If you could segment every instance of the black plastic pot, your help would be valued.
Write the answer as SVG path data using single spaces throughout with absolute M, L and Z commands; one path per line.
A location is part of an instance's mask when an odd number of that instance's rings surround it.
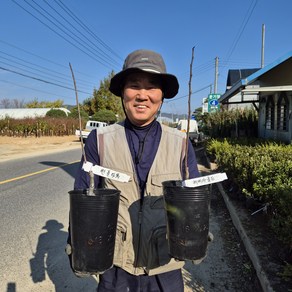
M 167 218 L 167 234 L 169 246 L 169 252 L 171 256 L 179 260 L 194 260 L 203 258 L 206 254 L 208 241 L 209 221 L 209 210 L 210 192 L 208 186 L 194 187 L 183 187 L 181 181 L 166 181 L 162 183 L 163 185 L 163 192 Z
M 113 189 L 96 189 L 94 192 L 95 196 L 88 196 L 88 190 L 74 190 L 69 192 L 70 196 L 70 228 L 72 252 L 71 256 L 72 262 L 72 268 L 77 272 L 83 274 L 94 274 L 101 273 L 110 268 L 113 264 L 113 260 L 115 241 L 117 222 L 119 202 L 120 191 Z

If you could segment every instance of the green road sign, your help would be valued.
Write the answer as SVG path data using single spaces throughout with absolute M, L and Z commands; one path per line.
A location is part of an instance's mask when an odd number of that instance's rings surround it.
M 219 110 L 220 106 L 219 101 L 218 103 L 218 99 L 219 99 L 221 95 L 219 94 L 209 94 L 208 97 L 208 112 L 211 113 L 209 112 L 214 112 L 218 110 Z

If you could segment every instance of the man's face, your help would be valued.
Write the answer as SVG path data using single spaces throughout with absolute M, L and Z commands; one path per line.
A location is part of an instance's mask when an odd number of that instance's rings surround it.
M 159 75 L 150 74 L 146 72 L 139 72 L 137 73 L 133 73 L 127 76 L 125 84 L 123 91 L 123 102 L 126 114 L 131 123 L 137 126 L 144 126 L 150 123 L 154 120 L 157 113 L 162 103 L 163 94 L 161 81 Z

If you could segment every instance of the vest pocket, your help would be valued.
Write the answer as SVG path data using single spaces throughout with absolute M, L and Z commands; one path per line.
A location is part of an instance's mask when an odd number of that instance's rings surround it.
M 168 253 L 168 242 L 166 236 L 166 227 L 167 226 L 163 225 L 157 227 L 153 229 L 149 243 L 148 252 L 148 256 L 147 269 L 153 269 L 166 264 L 170 262 L 171 258 Z
M 126 228 L 121 226 L 117 226 L 116 237 L 115 243 L 114 258 L 114 264 L 118 266 L 122 266 L 125 264 L 127 256 L 126 245 L 126 241 L 127 233 Z
M 174 173 L 160 174 L 152 175 L 151 178 L 151 185 L 150 183 L 147 187 L 147 192 L 151 194 L 152 195 L 161 195 L 163 192 L 162 182 L 170 180 L 180 180 L 181 178 L 181 174 L 178 172 Z

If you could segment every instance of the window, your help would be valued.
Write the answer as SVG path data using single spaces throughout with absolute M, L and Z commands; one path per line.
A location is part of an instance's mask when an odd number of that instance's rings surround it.
M 269 96 L 267 100 L 266 109 L 266 120 L 265 118 L 266 124 L 266 129 L 272 130 L 274 129 L 275 119 L 275 106 L 274 101 L 272 96 Z
M 284 94 L 282 94 L 279 99 L 277 105 L 277 129 L 280 130 L 287 131 L 288 129 L 288 113 L 289 103 L 286 95 Z

